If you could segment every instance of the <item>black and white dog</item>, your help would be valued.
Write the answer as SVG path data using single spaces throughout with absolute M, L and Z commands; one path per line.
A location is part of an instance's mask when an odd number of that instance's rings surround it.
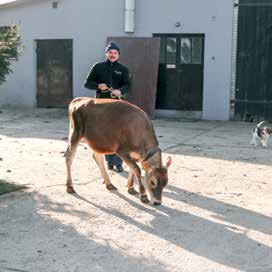
M 258 145 L 260 142 L 263 147 L 267 147 L 267 144 L 269 136 L 272 134 L 272 129 L 263 125 L 267 122 L 265 121 L 261 121 L 263 122 L 258 123 L 254 129 L 252 131 L 252 137 L 251 144 Z

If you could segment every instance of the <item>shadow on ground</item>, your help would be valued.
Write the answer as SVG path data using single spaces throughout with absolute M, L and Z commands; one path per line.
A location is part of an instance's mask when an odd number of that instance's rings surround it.
M 0 179 L 0 195 L 6 194 L 12 192 L 22 190 L 28 188 L 25 186 L 19 185 L 12 183 L 8 182 L 5 180 Z
M 217 218 L 223 223 L 217 223 L 195 215 L 182 212 L 172 208 L 164 206 L 157 207 L 157 210 L 164 213 L 159 213 L 148 208 L 148 206 L 143 206 L 118 192 L 115 193 L 122 199 L 132 206 L 144 212 L 151 213 L 154 217 L 149 226 L 142 224 L 113 208 L 111 209 L 97 204 L 79 195 L 75 195 L 76 198 L 88 203 L 100 210 L 113 216 L 121 219 L 147 233 L 165 240 L 197 255 L 208 259 L 214 262 L 219 263 L 228 267 L 250 272 L 257 271 L 271 271 L 272 266 L 270 261 L 272 257 L 272 248 L 252 239 L 247 236 L 247 231 L 242 228 L 229 226 L 227 223 L 231 223 L 267 234 L 272 234 L 272 218 L 251 211 L 237 206 L 228 204 L 214 199 L 205 197 L 171 186 L 170 189 L 177 193 L 173 196 L 172 194 L 166 194 L 166 197 L 172 198 L 183 203 L 187 203 L 215 213 Z
M 23 272 L 50 271 L 64 272 L 73 271 L 87 272 L 94 271 L 133 271 L 137 272 L 150 271 L 156 271 L 161 272 L 166 271 L 164 265 L 151 257 L 147 258 L 143 256 L 140 258 L 127 255 L 124 249 L 113 248 L 114 237 L 111 244 L 110 239 L 104 241 L 100 239 L 101 243 L 97 243 L 94 238 L 99 239 L 94 233 L 82 234 L 75 229 L 69 218 L 65 224 L 53 218 L 51 214 L 57 214 L 61 216 L 67 215 L 81 221 L 90 221 L 91 224 L 96 215 L 75 208 L 71 205 L 51 201 L 47 196 L 36 193 L 21 195 L 13 194 L 0 198 L 0 271 L 19 271 Z M 18 197 L 22 201 L 15 201 Z

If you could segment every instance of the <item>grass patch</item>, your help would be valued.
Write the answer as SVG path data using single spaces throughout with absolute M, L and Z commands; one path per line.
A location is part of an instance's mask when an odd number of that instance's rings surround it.
M 18 185 L 13 183 L 9 183 L 3 180 L 0 180 L 0 195 L 1 195 L 15 191 L 22 190 L 26 188 L 26 186 Z

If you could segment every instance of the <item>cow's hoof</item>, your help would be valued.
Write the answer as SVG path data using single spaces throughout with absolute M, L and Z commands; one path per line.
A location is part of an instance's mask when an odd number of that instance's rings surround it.
M 128 193 L 132 195 L 137 195 L 138 193 L 133 187 L 129 187 L 131 188 L 128 188 Z
M 117 190 L 117 188 L 112 184 L 110 183 L 106 185 L 106 188 L 110 191 Z
M 70 194 L 75 194 L 76 193 L 72 186 L 68 186 L 70 187 L 67 187 L 67 192 Z
M 141 202 L 147 204 L 145 203 L 149 203 L 150 202 L 147 197 L 147 195 L 141 195 L 140 198 Z

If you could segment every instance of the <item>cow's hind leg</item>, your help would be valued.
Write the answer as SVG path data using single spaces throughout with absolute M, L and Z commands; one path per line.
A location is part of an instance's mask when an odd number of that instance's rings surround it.
M 121 155 L 120 153 L 120 156 L 125 162 L 129 167 L 131 172 L 137 177 L 138 182 L 139 186 L 140 200 L 144 203 L 149 203 L 149 201 L 147 197 L 145 189 L 142 183 L 141 176 L 141 170 L 135 161 L 128 155 Z M 133 178 L 132 176 L 132 180 L 133 181 Z M 131 184 L 131 180 L 130 183 Z M 132 184 L 134 183 L 132 182 Z
M 105 168 L 104 163 L 103 155 L 95 152 L 93 153 L 93 157 L 99 168 L 104 181 L 108 190 L 117 190 L 117 189 L 110 181 L 110 179 L 107 173 Z
M 133 185 L 134 181 L 134 175 L 132 170 L 130 168 L 129 172 L 127 185 L 128 189 L 128 193 L 132 195 L 135 195 L 139 193 L 135 190 Z
M 76 152 L 77 147 L 79 143 L 80 139 L 79 133 L 74 130 L 75 131 L 72 131 L 69 137 L 68 147 L 65 153 L 66 162 L 67 174 L 67 178 L 66 185 L 68 194 L 69 193 L 75 193 L 74 189 L 73 188 L 72 181 L 71 170 L 72 162 Z

